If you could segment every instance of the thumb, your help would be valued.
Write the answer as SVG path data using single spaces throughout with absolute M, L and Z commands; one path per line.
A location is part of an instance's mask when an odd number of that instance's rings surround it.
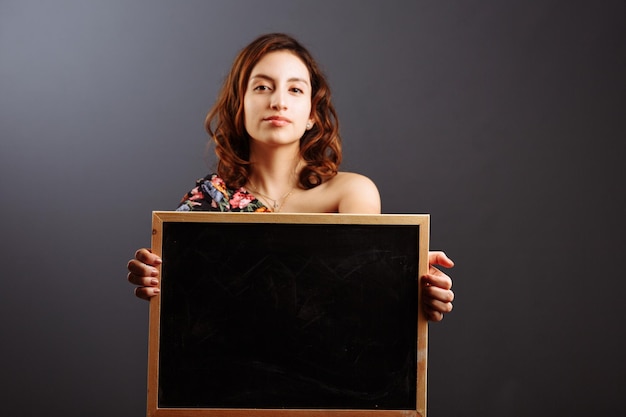
M 441 266 L 447 268 L 451 268 L 454 266 L 454 262 L 442 251 L 430 251 L 428 257 L 429 265 L 436 265 Z

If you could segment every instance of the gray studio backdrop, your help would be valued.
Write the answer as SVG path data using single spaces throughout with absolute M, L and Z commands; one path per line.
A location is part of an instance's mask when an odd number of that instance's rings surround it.
M 151 211 L 172 209 L 197 178 L 211 170 L 212 159 L 206 157 L 202 122 L 237 51 L 259 34 L 275 30 L 293 34 L 311 49 L 329 76 L 340 118 L 345 148 L 345 170 L 362 172 L 379 184 L 385 213 L 431 213 L 433 248 L 444 248 L 455 261 L 455 312 L 430 328 L 429 411 L 431 416 L 623 416 L 626 387 L 623 296 L 626 289 L 624 273 L 626 94 L 626 4 L 622 1 L 295 1 L 1 0 L 0 5 L 0 261 L 0 416 L 135 416 L 145 415 L 148 304 L 134 298 L 125 277 L 125 264 L 137 248 L 149 245 Z

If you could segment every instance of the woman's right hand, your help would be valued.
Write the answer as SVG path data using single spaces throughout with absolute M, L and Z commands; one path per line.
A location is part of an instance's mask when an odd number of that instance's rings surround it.
M 148 300 L 160 292 L 158 287 L 159 283 L 159 272 L 157 268 L 162 262 L 161 258 L 154 254 L 148 249 L 143 248 L 138 250 L 135 254 L 135 258 L 129 261 L 127 267 L 129 272 L 127 277 L 129 282 L 138 286 L 134 289 L 136 297 L 143 299 Z

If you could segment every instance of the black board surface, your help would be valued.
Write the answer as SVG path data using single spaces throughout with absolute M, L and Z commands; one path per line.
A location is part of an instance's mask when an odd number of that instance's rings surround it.
M 418 242 L 419 226 L 339 224 L 276 224 L 164 222 L 163 229 L 158 386 L 158 408 L 381 409 L 414 410 L 416 405 L 418 278 Z

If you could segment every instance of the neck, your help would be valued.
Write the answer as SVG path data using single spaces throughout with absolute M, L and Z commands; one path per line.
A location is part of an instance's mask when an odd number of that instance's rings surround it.
M 299 155 L 298 150 L 295 151 L 287 149 L 260 149 L 256 148 L 251 150 L 252 171 L 248 187 L 274 200 L 278 200 L 286 194 L 298 187 L 298 176 L 301 161 Z

